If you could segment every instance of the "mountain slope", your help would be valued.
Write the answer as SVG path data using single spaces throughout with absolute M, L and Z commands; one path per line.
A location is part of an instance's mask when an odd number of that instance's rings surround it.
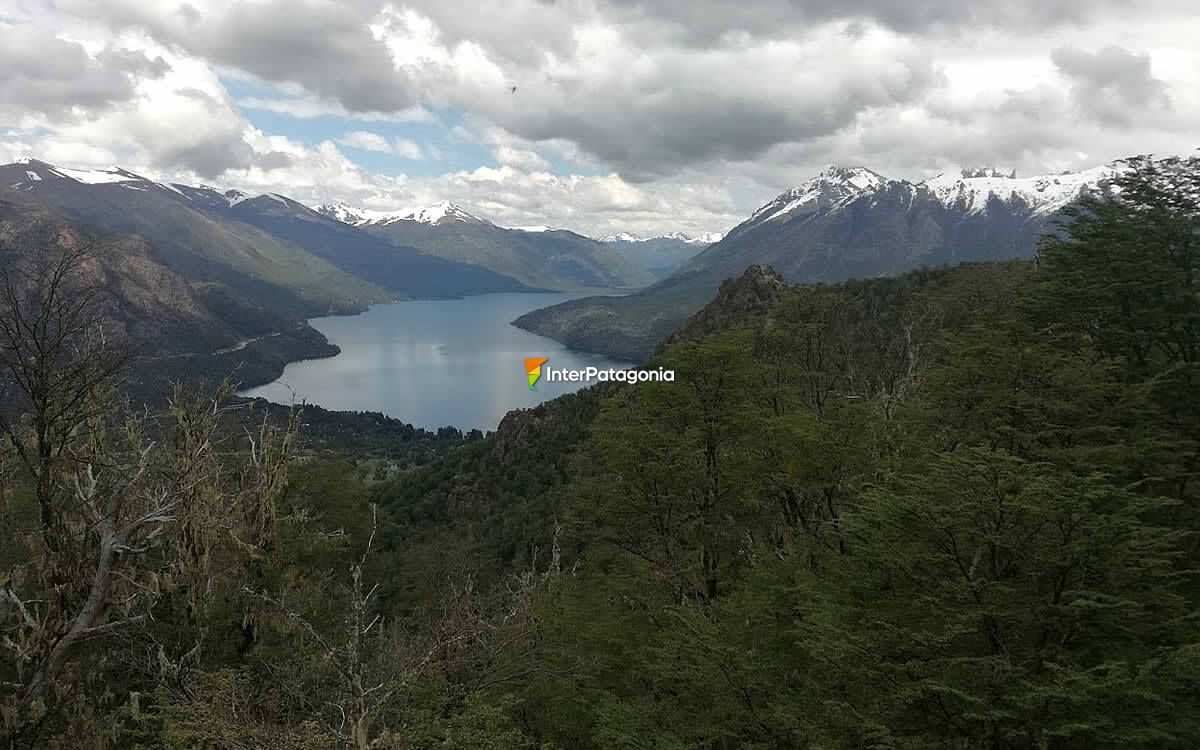
M 531 312 L 514 322 L 518 326 L 580 348 L 629 359 L 641 359 L 716 293 L 722 279 L 739 275 L 751 264 L 768 264 L 791 282 L 835 282 L 851 278 L 898 274 L 913 268 L 971 261 L 1032 257 L 1040 233 L 1083 191 L 1100 187 L 1115 173 L 1108 166 L 1081 173 L 1018 179 L 988 170 L 967 171 L 956 177 L 941 176 L 922 183 L 888 179 L 867 169 L 834 167 L 767 203 L 718 242 L 699 253 L 668 278 L 624 298 L 586 298 Z
M 84 284 L 103 288 L 105 292 L 98 300 L 106 335 L 166 354 L 194 351 L 209 351 L 233 345 L 244 335 L 232 322 L 215 313 L 183 278 L 165 266 L 151 247 L 140 237 L 96 234 L 52 214 L 20 195 L 0 198 L 0 264 L 19 283 L 30 276 L 26 270 L 54 258 L 58 252 L 82 246 L 88 248 L 88 258 L 80 270 Z
M 214 190 L 183 190 L 179 186 L 160 184 L 121 170 L 85 172 L 60 168 L 38 161 L 0 166 L 0 192 L 19 191 L 70 219 L 107 232 L 140 235 L 151 243 L 167 266 L 192 281 L 221 283 L 275 310 L 297 317 L 359 310 L 369 303 L 387 299 L 389 294 L 377 285 L 350 275 L 297 246 L 250 225 L 213 213 L 220 203 L 228 206 L 226 197 Z
M 169 268 L 152 245 L 140 236 L 100 232 L 67 219 L 26 193 L 12 192 L 0 196 L 0 269 L 11 274 L 18 286 L 31 284 L 38 266 L 56 258 L 59 252 L 81 247 L 88 249 L 78 280 L 85 286 L 101 288 L 95 312 L 106 336 L 125 345 L 136 358 L 122 385 L 122 392 L 137 401 L 158 403 L 170 395 L 173 383 L 203 379 L 216 383 L 228 377 L 245 387 L 276 379 L 289 361 L 335 355 L 339 350 L 308 324 L 288 317 L 218 282 L 195 283 Z
M 442 297 L 484 292 L 521 290 L 521 283 L 480 267 L 432 258 L 411 248 L 399 248 L 339 222 L 332 221 L 283 196 L 272 194 L 251 197 L 239 192 L 156 182 L 124 170 L 70 170 L 33 160 L 0 166 L 0 192 L 19 192 L 76 221 L 110 232 L 141 235 L 151 242 L 167 265 L 193 282 L 218 283 L 282 313 L 297 317 L 362 310 L 369 304 L 399 297 Z
M 477 264 L 533 287 L 561 290 L 623 288 L 643 286 L 653 280 L 650 274 L 636 267 L 604 244 L 567 230 L 543 228 L 531 230 L 505 228 L 475 216 L 452 203 L 442 202 L 428 206 L 394 212 L 369 211 L 338 204 L 318 207 L 322 214 L 350 224 L 390 243 L 415 248 L 423 253 L 458 262 Z
M 353 276 L 369 280 L 390 292 L 407 297 L 448 297 L 497 292 L 529 291 L 529 287 L 514 279 L 477 264 L 454 261 L 425 254 L 412 247 L 390 243 L 369 233 L 322 214 L 286 197 L 270 195 L 244 199 L 220 210 L 235 220 L 252 225 L 302 248 Z

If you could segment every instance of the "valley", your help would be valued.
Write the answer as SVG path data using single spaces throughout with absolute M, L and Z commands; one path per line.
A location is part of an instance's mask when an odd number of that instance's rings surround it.
M 90 573 L 97 538 L 101 561 L 120 558 L 122 576 L 77 585 L 58 604 L 35 579 L 6 578 L 3 600 L 55 612 L 101 586 L 109 619 L 57 667 L 54 680 L 94 702 L 97 719 L 56 702 L 10 721 L 12 735 L 112 732 L 115 746 L 320 747 L 330 731 L 308 719 L 356 712 L 364 735 L 390 742 L 394 726 L 438 740 L 395 747 L 455 747 L 482 735 L 501 738 L 486 747 L 611 748 L 610 736 L 665 738 L 668 747 L 798 747 L 811 736 L 858 748 L 864 726 L 877 727 L 890 747 L 985 746 L 999 720 L 972 707 L 994 701 L 1014 749 L 1052 732 L 1073 747 L 1106 746 L 1111 715 L 1182 750 L 1200 733 L 1194 720 L 1195 548 L 1196 359 L 1200 341 L 1194 256 L 1174 251 L 1196 237 L 1199 163 L 1134 160 L 1107 185 L 1079 177 L 1047 183 L 1041 204 L 1010 177 L 975 174 L 944 188 L 891 183 L 859 170 L 832 170 L 768 205 L 658 281 L 632 293 L 545 292 L 490 267 L 402 248 L 282 196 L 235 197 L 196 216 L 198 237 L 162 254 L 150 240 L 81 222 L 89 213 L 18 190 L 0 191 L 1 364 L 12 401 L 0 405 L 1 463 L 15 480 L 0 506 L 0 528 L 19 542 L 0 549 L 0 566 Z M 264 235 L 282 270 L 307 254 L 331 283 L 289 274 L 250 284 L 251 253 L 219 254 L 208 274 L 174 253 L 187 244 L 194 260 L 228 221 L 244 241 Z M 672 382 L 582 384 L 527 380 L 527 357 L 564 367 L 641 365 L 675 372 Z M 39 500 L 63 510 L 48 521 L 71 548 L 40 553 Z M 56 625 L 29 617 L 0 622 L 25 643 Z M 391 686 L 377 704 L 345 700 L 362 684 Z M 132 519 L 113 531 L 97 499 Z M 71 671 L 78 666 L 106 676 L 102 691 Z M 1110 671 L 1137 674 L 1136 701 Z M 90 531 L 99 516 L 121 547 Z M 94 297 L 86 326 L 69 316 Z M 580 268 L 612 241 L 584 247 Z M 459 275 L 421 280 L 448 263 Z M 444 210 L 397 221 L 445 220 Z
M 549 291 L 625 292 L 650 282 L 650 275 L 597 241 L 566 230 L 532 231 L 506 229 L 445 203 L 410 212 L 372 215 L 370 221 L 326 206 L 315 210 L 279 194 L 248 195 L 239 191 L 155 181 L 124 169 L 76 170 L 28 159 L 0 167 L 0 234 L 7 252 L 32 263 L 45 243 L 84 245 L 97 256 L 102 270 L 95 279 L 109 299 L 111 331 L 139 353 L 139 365 L 125 387 L 138 398 L 164 399 L 174 379 L 203 377 L 216 381 L 231 375 L 245 389 L 275 381 L 288 363 L 333 357 L 340 351 L 305 320 L 326 315 L 359 315 L 374 305 L 402 301 L 450 299 L 517 292 L 542 300 Z M 478 419 L 494 425 L 503 411 Z M 532 303 L 514 309 L 511 318 L 536 306 Z M 492 313 L 482 309 L 477 314 L 493 324 Z
M 0 750 L 1197 750 L 1200 746 L 1200 22 L 1196 0 L 818 1 L 467 0 L 11 0 L 0 9 Z

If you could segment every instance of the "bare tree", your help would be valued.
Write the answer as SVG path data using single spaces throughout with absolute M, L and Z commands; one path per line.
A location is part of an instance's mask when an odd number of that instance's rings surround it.
M 439 607 L 430 609 L 428 622 L 385 621 L 377 602 L 382 585 L 367 580 L 379 530 L 377 508 L 373 504 L 371 530 L 361 553 L 349 565 L 348 580 L 324 590 L 342 612 L 336 623 L 321 625 L 318 616 L 304 612 L 304 598 L 245 587 L 244 592 L 267 604 L 294 628 L 300 640 L 314 643 L 320 656 L 319 705 L 312 705 L 321 718 L 312 721 L 336 746 L 365 750 L 376 747 L 393 747 L 406 722 L 404 702 L 412 688 L 436 673 L 436 683 L 452 683 L 460 699 L 538 672 L 553 674 L 536 654 L 533 597 L 560 574 L 560 554 L 557 523 L 549 567 L 544 572 L 535 568 L 510 578 L 494 590 L 480 593 L 471 577 L 459 582 L 448 582 Z
M 280 485 L 288 450 L 255 451 L 240 490 L 227 491 L 216 447 L 222 405 L 231 391 L 226 385 L 207 398 L 186 397 L 180 389 L 164 414 L 135 413 L 122 405 L 115 393 L 131 361 L 130 348 L 108 336 L 103 323 L 105 298 L 92 248 L 74 238 L 61 238 L 47 249 L 24 249 L 0 268 L 0 462 L 8 464 L 3 492 L 14 507 L 31 493 L 37 523 L 3 543 L 24 552 L 0 570 L 0 692 L 0 723 L 9 747 L 32 746 L 55 715 L 55 707 L 78 683 L 75 666 L 85 642 L 99 643 L 152 619 L 154 606 L 173 580 L 206 565 L 210 525 L 240 518 L 251 522 L 239 526 L 254 545 L 269 512 L 262 509 Z

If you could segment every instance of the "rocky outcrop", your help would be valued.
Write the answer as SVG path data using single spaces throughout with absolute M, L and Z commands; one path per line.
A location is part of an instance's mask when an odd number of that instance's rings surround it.
M 676 332 L 667 339 L 664 346 L 678 341 L 702 337 L 715 331 L 727 328 L 748 317 L 765 311 L 775 304 L 788 285 L 781 275 L 768 265 L 756 264 L 747 268 L 740 277 L 727 279 L 722 282 L 716 298 L 694 315 Z

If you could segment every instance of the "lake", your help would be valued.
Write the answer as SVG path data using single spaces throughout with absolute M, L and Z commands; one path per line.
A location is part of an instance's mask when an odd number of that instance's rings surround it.
M 331 358 L 290 363 L 276 382 L 247 390 L 241 394 L 284 404 L 307 402 L 330 410 L 376 411 L 429 430 L 448 425 L 464 429 L 493 430 L 508 410 L 529 407 L 585 386 L 581 383 L 538 383 L 536 392 L 529 389 L 522 359 L 529 357 L 547 357 L 554 368 L 626 367 L 630 364 L 594 354 L 570 350 L 559 342 L 513 327 L 510 322 L 526 312 L 581 296 L 569 294 L 510 294 L 479 295 L 462 299 L 414 301 L 376 305 L 360 315 L 314 318 L 309 323 L 342 349 L 340 354 Z

